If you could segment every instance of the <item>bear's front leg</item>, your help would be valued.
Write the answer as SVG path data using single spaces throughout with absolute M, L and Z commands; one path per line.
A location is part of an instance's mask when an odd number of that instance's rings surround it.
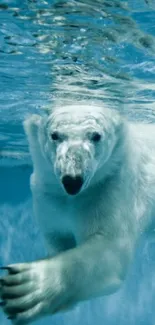
M 82 245 L 62 253 L 53 258 L 48 259 L 32 263 L 12 265 L 7 268 L 9 274 L 5 277 L 1 279 L 1 288 L 2 306 L 7 315 L 14 320 L 14 324 L 23 324 L 34 320 L 44 315 L 53 314 L 60 310 L 73 305 L 80 301 L 115 292 L 120 286 L 125 277 L 132 253 L 131 246 L 131 242 L 127 236 L 124 238 L 117 238 L 106 241 L 103 235 L 100 233 L 92 236 Z

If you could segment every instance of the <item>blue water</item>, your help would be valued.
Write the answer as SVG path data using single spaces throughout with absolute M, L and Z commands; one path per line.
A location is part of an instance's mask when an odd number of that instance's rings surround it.
M 65 1 L 61 0 L 21 0 L 0 0 L 0 265 L 11 263 L 30 261 L 45 256 L 45 251 L 41 235 L 33 217 L 31 197 L 29 186 L 29 177 L 32 170 L 32 166 L 27 144 L 22 125 L 23 118 L 32 112 L 44 114 L 44 109 L 55 103 L 82 102 L 106 103 L 109 107 L 114 107 L 130 119 L 147 121 L 151 123 L 155 121 L 155 0 L 131 0 L 127 1 L 111 0 L 71 0 Z M 155 325 L 155 244 L 153 240 L 148 239 L 146 235 L 140 240 L 132 267 L 122 289 L 116 294 L 80 304 L 74 311 L 40 320 L 35 324 L 70 325 L 102 325 Z M 0 324 L 5 325 L 10 323 L 1 311 L 0 316 Z

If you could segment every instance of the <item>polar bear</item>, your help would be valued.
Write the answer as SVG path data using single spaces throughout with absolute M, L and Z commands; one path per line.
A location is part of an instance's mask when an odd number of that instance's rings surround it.
M 118 291 L 125 279 L 134 254 L 137 240 L 142 233 L 150 227 L 155 203 L 155 126 L 130 122 L 112 109 L 92 105 L 76 105 L 67 106 L 54 108 L 47 116 L 32 115 L 24 121 L 24 127 L 27 135 L 34 168 L 31 178 L 31 187 L 33 199 L 34 212 L 44 236 L 48 251 L 48 258 L 30 263 L 11 265 L 4 267 L 9 273 L 0 279 L 1 287 L 1 305 L 8 316 L 16 324 L 30 323 L 40 317 L 69 309 L 81 301 L 104 295 L 108 295 Z

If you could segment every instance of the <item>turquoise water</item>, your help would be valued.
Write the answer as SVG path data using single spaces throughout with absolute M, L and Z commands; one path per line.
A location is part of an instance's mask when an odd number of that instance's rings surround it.
M 131 119 L 155 122 L 155 4 L 154 0 L 133 0 L 129 1 L 107 0 L 64 1 L 26 0 L 20 1 L 0 0 L 0 265 L 11 263 L 30 261 L 44 256 L 45 252 L 41 235 L 33 217 L 29 178 L 32 168 L 26 139 L 23 132 L 22 123 L 23 118 L 33 112 L 43 114 L 46 107 L 55 103 L 82 102 L 106 103 L 109 107 L 114 107 Z M 119 292 L 111 296 L 97 299 L 81 304 L 73 311 L 36 322 L 36 324 L 69 325 L 102 325 L 155 325 L 155 244 L 145 236 L 139 244 L 134 261 L 125 284 Z M 0 312 L 0 324 L 6 325 L 10 322 Z

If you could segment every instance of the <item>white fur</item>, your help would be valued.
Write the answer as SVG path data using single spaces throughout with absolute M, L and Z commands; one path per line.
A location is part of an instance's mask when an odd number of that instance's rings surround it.
M 120 288 L 125 278 L 134 253 L 137 239 L 149 226 L 155 203 L 155 125 L 133 124 L 123 118 L 116 112 L 103 107 L 86 106 L 78 106 L 74 105 L 55 109 L 50 113 L 48 117 L 32 116 L 23 123 L 28 139 L 33 162 L 34 171 L 31 177 L 31 188 L 33 197 L 34 211 L 46 240 L 50 256 L 49 259 L 24 265 L 28 268 L 31 280 L 33 275 L 33 285 L 30 292 L 41 299 L 38 309 L 33 310 L 30 316 L 25 319 L 29 321 L 46 314 L 51 313 L 68 308 L 80 301 L 94 297 L 113 293 Z M 83 187 L 77 195 L 71 196 L 66 193 L 61 181 L 63 176 L 69 173 L 74 176 L 80 173 L 84 179 Z M 102 136 L 99 143 L 92 143 L 91 134 L 95 131 L 99 132 Z M 61 132 L 61 139 L 56 142 L 50 138 L 53 131 Z M 17 319 L 21 317 L 17 313 Z

